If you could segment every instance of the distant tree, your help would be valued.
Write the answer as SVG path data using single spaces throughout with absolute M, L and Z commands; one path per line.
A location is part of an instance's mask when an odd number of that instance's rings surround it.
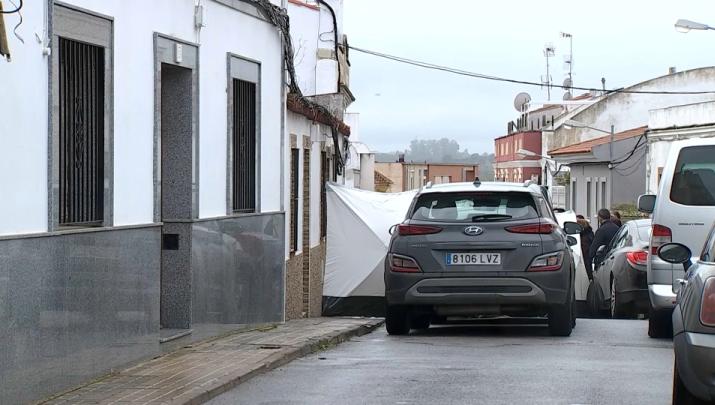
M 476 164 L 480 166 L 479 173 L 480 180 L 494 180 L 494 175 L 493 164 L 494 158 L 494 154 L 490 153 L 480 153 L 471 154 L 467 149 L 461 150 L 458 142 L 454 139 L 442 138 L 440 139 L 416 139 L 411 141 L 409 147 L 403 151 L 395 151 L 387 153 L 376 153 L 376 161 L 381 162 L 394 162 L 398 160 L 400 155 L 404 155 L 407 162 L 450 163 Z

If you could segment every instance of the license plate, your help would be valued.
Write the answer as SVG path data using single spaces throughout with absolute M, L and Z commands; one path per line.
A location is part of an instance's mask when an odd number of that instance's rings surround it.
M 446 265 L 501 265 L 501 254 L 497 253 L 446 253 Z

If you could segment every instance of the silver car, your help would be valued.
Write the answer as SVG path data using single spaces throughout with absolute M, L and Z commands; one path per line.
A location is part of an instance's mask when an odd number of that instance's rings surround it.
M 557 223 L 548 200 L 538 185 L 503 183 L 475 183 L 457 183 L 427 186 L 419 191 L 413 201 L 404 222 L 394 228 L 385 266 L 386 327 L 389 334 L 405 334 L 414 329 L 427 328 L 433 321 L 498 316 L 547 316 L 552 335 L 569 336 L 575 323 L 574 288 L 575 266 L 569 246 L 577 241 L 566 234 L 578 234 L 582 229 L 577 223 L 567 222 L 562 230 Z
M 605 311 L 613 318 L 631 318 L 640 313 L 647 313 L 649 309 L 649 300 L 647 280 L 647 264 L 651 225 L 651 219 L 643 219 L 630 221 L 624 224 L 608 245 L 599 250 L 596 256 L 597 265 L 594 271 L 594 282 L 589 285 L 589 289 L 597 289 L 586 294 L 593 299 L 588 300 L 592 314 L 599 314 Z
M 673 397 L 673 404 L 706 404 L 715 403 L 715 228 L 712 229 L 700 257 L 695 264 L 691 264 L 691 251 L 684 245 L 676 243 L 664 244 L 658 251 L 659 257 L 666 262 L 678 265 L 682 264 L 688 269 L 684 279 L 678 281 L 682 286 L 679 290 L 672 318 L 674 336 L 673 341 L 675 355 Z

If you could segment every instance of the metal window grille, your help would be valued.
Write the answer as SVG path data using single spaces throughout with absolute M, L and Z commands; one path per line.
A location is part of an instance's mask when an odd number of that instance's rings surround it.
M 102 224 L 104 213 L 104 127 L 105 75 L 104 48 L 63 38 L 59 38 L 59 45 L 59 225 L 97 226 Z
M 322 151 L 321 154 L 321 210 L 320 214 L 321 232 L 321 237 L 325 237 L 327 234 L 327 212 L 326 189 L 326 184 L 328 180 L 328 171 L 330 166 L 326 151 Z
M 238 79 L 233 79 L 233 120 L 234 124 L 233 131 L 233 208 L 234 212 L 254 212 L 256 208 L 256 111 L 256 84 L 251 82 Z
M 294 252 L 298 250 L 298 212 L 299 198 L 298 194 L 299 190 L 298 172 L 299 168 L 299 150 L 294 147 L 291 151 L 291 183 L 290 206 L 291 211 L 290 215 L 291 225 L 291 232 L 290 236 L 291 244 L 291 252 Z

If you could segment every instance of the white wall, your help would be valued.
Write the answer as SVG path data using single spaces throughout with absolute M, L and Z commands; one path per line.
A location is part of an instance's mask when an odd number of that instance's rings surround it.
M 710 124 L 715 123 L 715 102 L 705 102 L 701 103 L 674 106 L 666 108 L 651 110 L 649 116 L 648 126 L 650 130 Z
M 288 3 L 288 11 L 290 18 L 290 29 L 294 50 L 294 60 L 299 86 L 305 95 L 314 95 L 316 90 L 316 78 L 317 48 L 318 44 L 317 31 L 320 19 L 320 11 L 308 7 L 297 5 L 293 3 Z
M 199 33 L 194 28 L 194 0 L 159 0 L 71 0 L 65 2 L 114 18 L 114 225 L 151 223 L 153 219 L 154 32 L 193 42 L 199 42 Z M 263 212 L 280 210 L 280 165 L 270 156 L 279 156 L 281 136 L 281 68 L 280 38 L 275 28 L 269 24 L 211 1 L 205 1 L 207 25 L 200 33 L 200 158 L 200 217 L 222 216 L 226 213 L 227 64 L 226 53 L 231 52 L 261 62 L 261 162 L 261 207 Z M 13 63 L 0 62 L 0 77 L 3 95 L 0 99 L 0 170 L 0 190 L 12 198 L 0 198 L 0 234 L 47 231 L 47 100 L 48 94 L 47 61 L 33 35 L 43 31 L 43 10 L 41 2 L 26 2 L 23 10 L 24 22 L 19 31 L 26 41 L 24 46 L 10 33 L 10 45 L 14 55 Z M 7 26 L 14 26 L 14 17 L 7 17 Z
M 44 29 L 43 3 L 34 1 L 25 1 L 23 11 L 24 23 L 17 31 L 25 38 L 25 46 L 13 35 L 12 30 L 19 20 L 16 14 L 4 16 L 12 58 L 12 63 L 7 63 L 4 59 L 0 59 L 0 235 L 9 234 L 42 232 L 46 230 L 48 221 L 47 217 L 48 189 L 47 180 L 48 76 L 47 58 L 42 55 L 42 46 L 33 39 L 36 31 L 41 37 Z
M 613 124 L 616 132 L 620 132 L 649 124 L 649 110 L 677 105 L 715 100 L 715 94 L 677 94 L 673 95 L 616 93 L 604 98 L 573 116 L 575 120 L 593 127 L 608 131 Z M 628 90 L 651 91 L 701 91 L 715 88 L 715 67 L 706 67 L 681 72 L 652 79 L 648 81 L 631 86 Z M 556 129 L 550 149 L 556 148 L 606 135 L 604 133 L 584 128 L 575 128 L 567 129 L 562 126 Z
M 333 59 L 318 59 L 318 49 L 333 51 L 335 46 L 333 31 L 333 20 L 330 12 L 325 6 L 320 6 L 318 10 L 288 2 L 288 10 L 291 21 L 291 35 L 295 51 L 295 63 L 299 86 L 305 95 L 330 94 L 337 92 L 337 61 Z M 338 25 L 338 40 L 342 42 L 343 28 L 342 30 L 343 0 L 325 0 L 331 5 L 335 12 Z

